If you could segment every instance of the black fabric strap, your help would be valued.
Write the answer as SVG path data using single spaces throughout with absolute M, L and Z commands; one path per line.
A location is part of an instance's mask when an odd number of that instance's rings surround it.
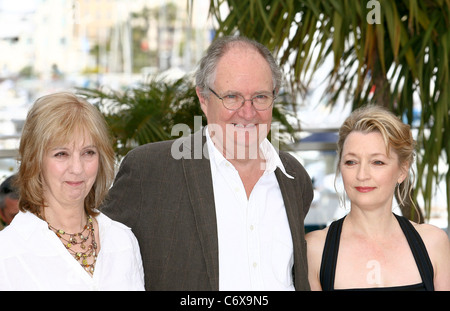
M 406 217 L 400 216 L 394 214 L 398 221 L 406 237 L 412 252 L 420 274 L 426 290 L 429 291 L 434 291 L 434 272 L 432 264 L 425 246 L 422 239 L 414 227 Z
M 331 224 L 328 230 L 323 252 L 322 257 L 320 272 L 320 281 L 323 291 L 330 291 L 334 290 L 335 272 L 338 254 L 342 226 L 345 216 L 344 217 L 331 223 Z

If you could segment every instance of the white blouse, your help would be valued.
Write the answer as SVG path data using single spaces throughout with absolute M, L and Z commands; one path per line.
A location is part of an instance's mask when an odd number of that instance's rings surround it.
M 96 217 L 99 227 L 100 251 L 98 255 L 94 273 L 92 278 L 67 250 L 55 233 L 48 229 L 48 224 L 30 212 L 19 212 L 10 225 L 0 232 L 0 290 L 131 290 L 144 290 L 144 276 L 141 256 L 139 246 L 135 237 L 130 228 L 109 218 L 101 213 Z

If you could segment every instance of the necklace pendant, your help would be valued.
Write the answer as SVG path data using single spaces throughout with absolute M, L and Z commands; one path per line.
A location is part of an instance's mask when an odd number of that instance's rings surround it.
M 75 244 L 73 245 L 77 244 L 77 242 L 74 236 L 72 235 L 69 239 L 70 243 Z
M 86 225 L 84 227 L 83 231 L 79 233 L 67 233 L 61 229 L 57 229 L 53 227 L 48 223 L 48 229 L 55 233 L 61 241 L 65 247 L 70 253 L 87 272 L 93 275 L 94 271 L 94 267 L 97 259 L 97 254 L 95 250 L 97 249 L 97 244 L 95 238 L 92 216 L 88 216 Z M 70 248 L 80 243 L 80 248 L 84 251 L 78 252 Z M 88 261 L 89 257 L 93 257 L 93 260 L 91 264 Z M 91 243 L 88 242 L 90 236 L 92 236 Z M 67 235 L 67 239 L 62 236 Z M 89 243 L 88 247 L 87 248 L 86 243 Z M 88 230 L 87 234 L 84 230 Z M 79 242 L 77 239 L 78 236 Z

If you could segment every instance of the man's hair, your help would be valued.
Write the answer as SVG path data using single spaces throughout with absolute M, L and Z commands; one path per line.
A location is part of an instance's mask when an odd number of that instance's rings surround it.
M 209 88 L 214 83 L 217 65 L 223 55 L 231 48 L 237 46 L 247 47 L 256 50 L 268 63 L 272 72 L 273 88 L 277 94 L 282 84 L 282 74 L 278 64 L 277 63 L 272 54 L 266 46 L 256 41 L 243 36 L 226 36 L 224 37 L 219 37 L 213 41 L 200 61 L 195 76 L 197 86 L 205 97 L 209 97 Z

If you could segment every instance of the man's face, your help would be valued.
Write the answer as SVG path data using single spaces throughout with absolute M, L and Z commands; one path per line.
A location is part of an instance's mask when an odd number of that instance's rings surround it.
M 246 101 L 242 107 L 234 111 L 225 108 L 221 100 L 211 93 L 209 98 L 202 97 L 198 92 L 201 103 L 201 107 L 207 118 L 209 131 L 216 146 L 227 157 L 237 159 L 244 152 L 248 156 L 249 150 L 257 150 L 260 143 L 266 138 L 271 126 L 272 114 L 272 106 L 263 111 L 256 110 L 250 101 Z M 236 46 L 228 50 L 218 63 L 214 83 L 210 87 L 221 97 L 232 94 L 241 94 L 245 99 L 249 99 L 260 93 L 267 93 L 272 94 L 273 90 L 272 74 L 268 63 L 258 52 L 248 47 Z
M 19 211 L 18 204 L 18 200 L 9 196 L 6 196 L 5 199 L 4 204 L 5 202 L 5 207 L 2 211 L 1 209 L 2 215 L 2 219 L 8 224 L 10 224 L 14 217 Z

